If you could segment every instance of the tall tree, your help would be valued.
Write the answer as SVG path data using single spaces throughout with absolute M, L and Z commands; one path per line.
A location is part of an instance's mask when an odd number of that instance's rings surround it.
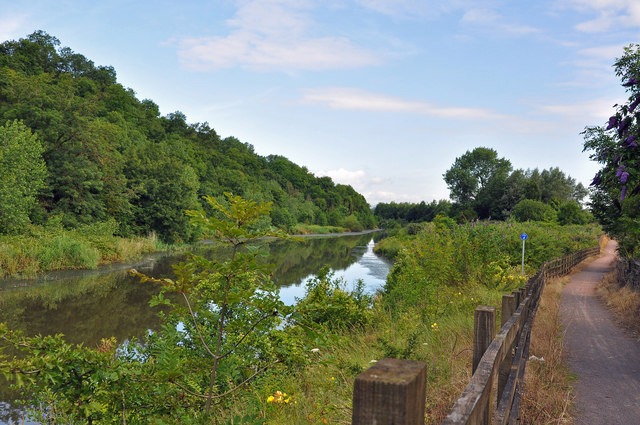
M 452 166 L 443 176 L 450 191 L 450 198 L 465 207 L 474 208 L 481 217 L 486 217 L 499 210 L 498 204 L 501 197 L 505 182 L 512 168 L 510 161 L 504 158 L 499 158 L 495 150 L 483 147 L 478 147 L 457 158 Z
M 615 105 L 617 109 L 615 115 L 611 116 L 606 126 L 587 127 L 583 133 L 585 137 L 584 150 L 591 151 L 590 158 L 601 164 L 601 168 L 593 179 L 592 186 L 596 186 L 592 198 L 591 206 L 593 214 L 603 225 L 606 230 L 619 241 L 619 250 L 623 257 L 632 258 L 640 257 L 640 192 L 640 148 L 637 143 L 640 138 L 640 110 L 636 110 L 640 102 L 640 45 L 632 44 L 624 49 L 624 55 L 614 63 L 616 76 L 620 77 L 629 94 L 628 101 L 622 105 Z
M 46 167 L 42 157 L 43 148 L 39 141 L 24 124 L 18 121 L 8 122 L 0 128 L 0 233 L 15 233 L 21 231 L 29 222 L 29 215 L 35 206 L 37 193 L 44 185 L 44 180 L 47 173 Z

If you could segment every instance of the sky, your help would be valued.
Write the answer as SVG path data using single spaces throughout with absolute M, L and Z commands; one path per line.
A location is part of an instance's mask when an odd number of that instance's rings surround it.
M 623 53 L 623 47 L 640 40 L 640 1 L 636 0 L 236 0 L 153 0 L 103 0 L 99 2 L 75 0 L 0 0 L 0 41 L 22 38 L 40 29 L 97 64 L 115 67 L 119 83 L 133 90 L 139 99 L 152 99 L 164 114 L 182 111 L 190 123 L 207 122 L 222 137 L 232 136 L 252 145 L 260 155 L 280 154 L 320 176 L 328 175 L 337 183 L 350 184 L 373 205 L 379 202 L 415 202 L 448 199 L 449 193 L 442 176 L 458 157 L 479 146 L 493 148 L 517 169 L 558 167 L 587 187 L 599 167 L 582 151 L 584 127 L 605 124 L 617 104 L 628 98 L 611 66 Z

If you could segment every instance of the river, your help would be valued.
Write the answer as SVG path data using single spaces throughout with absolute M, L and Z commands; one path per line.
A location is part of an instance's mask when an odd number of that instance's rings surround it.
M 160 253 L 148 256 L 135 263 L 118 263 L 92 270 L 51 272 L 30 280 L 0 280 L 0 322 L 6 322 L 10 329 L 21 329 L 26 335 L 63 333 L 68 342 L 96 346 L 102 338 L 114 336 L 121 342 L 133 338 L 141 338 L 158 326 L 157 310 L 148 306 L 149 299 L 157 292 L 157 287 L 150 283 L 143 284 L 125 272 L 132 267 L 152 277 L 173 277 L 171 265 L 185 259 L 185 255 Z M 264 261 L 274 264 L 274 281 L 280 286 L 280 298 L 289 305 L 305 295 L 305 282 L 314 277 L 318 270 L 326 265 L 350 287 L 361 278 L 368 293 L 374 293 L 384 285 L 391 263 L 373 252 L 374 240 L 381 237 L 380 233 L 359 235 L 305 238 L 303 242 L 272 240 L 259 242 L 267 254 Z M 4 382 L 0 382 L 0 424 L 18 423 L 19 412 L 10 403 L 12 396 Z M 198 254 L 208 257 L 223 257 L 227 254 L 223 248 L 202 246 L 195 249 Z

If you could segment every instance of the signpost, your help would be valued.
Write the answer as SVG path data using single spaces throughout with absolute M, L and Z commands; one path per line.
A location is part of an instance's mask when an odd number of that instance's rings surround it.
M 529 236 L 525 233 L 523 233 L 519 236 L 522 240 L 522 262 L 521 275 L 524 276 L 524 260 L 525 246 L 525 242 L 528 237 Z

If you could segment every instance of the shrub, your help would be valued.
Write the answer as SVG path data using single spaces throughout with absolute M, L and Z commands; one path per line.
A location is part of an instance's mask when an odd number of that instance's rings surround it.
M 305 322 L 320 325 L 333 330 L 337 329 L 350 328 L 356 325 L 363 325 L 369 322 L 372 314 L 370 307 L 372 300 L 371 296 L 365 294 L 363 281 L 358 281 L 353 291 L 347 291 L 345 280 L 334 278 L 334 274 L 326 265 L 318 272 L 317 276 L 307 282 L 306 293 L 302 299 L 297 300 L 297 309 Z
M 540 201 L 525 199 L 516 204 L 512 211 L 512 215 L 515 220 L 520 222 L 529 221 L 553 222 L 556 218 L 556 212 L 551 206 Z
M 557 214 L 558 223 L 562 225 L 575 224 L 579 225 L 588 223 L 588 218 L 587 214 L 583 211 L 580 205 L 575 201 L 567 201 L 560 205 Z

